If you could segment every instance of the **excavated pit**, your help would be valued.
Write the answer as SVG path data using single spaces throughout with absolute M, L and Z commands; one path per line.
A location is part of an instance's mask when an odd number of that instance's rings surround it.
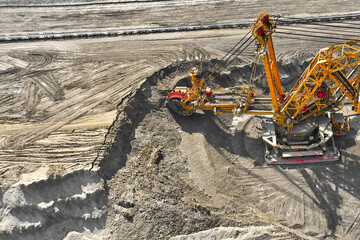
M 232 138 L 236 139 L 239 138 L 230 132 L 230 127 L 233 126 L 233 117 L 230 113 L 217 117 L 210 112 L 200 113 L 193 117 L 188 118 L 178 116 L 169 110 L 166 105 L 167 93 L 176 86 L 192 86 L 188 74 L 189 70 L 195 66 L 200 69 L 199 77 L 209 72 L 217 75 L 216 79 L 207 82 L 208 86 L 215 88 L 218 87 L 224 87 L 241 86 L 248 83 L 253 65 L 249 60 L 238 58 L 238 65 L 234 65 L 228 70 L 224 71 L 218 75 L 216 74 L 226 63 L 218 60 L 213 60 L 206 62 L 177 62 L 162 69 L 149 76 L 139 89 L 128 96 L 119 104 L 117 116 L 106 137 L 105 142 L 110 146 L 103 160 L 99 162 L 100 172 L 109 180 L 117 170 L 123 167 L 126 163 L 127 155 L 132 152 L 133 145 L 131 142 L 140 123 L 144 123 L 146 117 L 160 115 L 160 117 L 152 122 L 158 123 L 159 119 L 165 119 L 161 122 L 163 126 L 169 125 L 171 126 L 177 124 L 173 136 L 178 128 L 189 133 L 193 132 L 202 131 L 197 129 L 199 125 L 205 124 L 209 125 L 209 133 L 205 130 L 201 133 L 204 135 L 213 135 L 213 139 L 228 139 Z M 312 59 L 310 54 L 295 52 L 283 57 L 279 57 L 279 70 L 283 85 L 287 89 L 291 88 L 294 82 L 296 81 Z M 268 89 L 264 71 L 262 66 L 258 66 L 259 70 L 254 79 L 254 83 L 259 95 L 263 95 L 268 93 Z M 260 136 L 253 132 L 260 127 L 259 123 L 256 119 L 252 119 L 241 125 L 240 129 L 234 134 L 237 135 L 244 130 L 242 128 L 247 129 L 248 133 L 244 133 L 256 139 Z M 227 140 L 223 143 L 223 147 L 237 144 L 230 144 Z M 151 121 L 146 121 L 146 125 L 152 125 Z M 159 134 L 162 133 L 162 129 L 157 129 Z M 171 134 L 165 134 L 166 138 Z M 170 136 L 169 145 L 172 142 Z M 218 128 L 219 132 L 213 130 Z M 221 66 L 218 69 L 215 65 Z M 236 151 L 240 153 L 241 149 Z
M 344 150 L 345 159 L 339 164 L 328 164 L 304 166 L 293 168 L 267 167 L 263 165 L 263 154 L 259 119 L 253 117 L 237 124 L 237 130 L 234 134 L 231 129 L 234 125 L 233 115 L 214 116 L 211 112 L 199 112 L 188 118 L 179 116 L 166 108 L 166 93 L 176 85 L 188 84 L 187 71 L 194 66 L 213 71 L 214 62 L 202 63 L 194 62 L 171 65 L 151 75 L 141 88 L 120 105 L 118 118 L 113 127 L 118 130 L 108 153 L 99 164 L 101 175 L 108 179 L 109 193 L 109 210 L 108 219 L 117 219 L 108 223 L 106 227 L 112 239 L 123 237 L 130 239 L 153 239 L 166 238 L 186 234 L 175 239 L 191 239 L 195 236 L 208 236 L 209 232 L 203 232 L 193 236 L 188 234 L 221 226 L 243 226 L 250 235 L 252 227 L 246 226 L 259 226 L 259 237 L 277 238 L 281 239 L 324 238 L 340 236 L 357 236 L 357 232 L 351 224 L 346 226 L 349 231 L 342 232 L 342 216 L 357 198 L 359 191 L 355 186 L 355 171 L 360 167 L 356 160 L 345 153 L 355 151 L 351 146 Z M 286 89 L 290 88 L 311 60 L 311 55 L 296 52 L 279 58 L 279 70 Z M 247 83 L 252 65 L 248 62 L 242 61 L 208 85 L 224 87 Z M 259 70 L 259 74 L 254 80 L 262 95 L 267 93 L 264 72 Z M 354 200 L 343 201 L 346 195 L 352 195 Z M 341 183 L 348 186 L 339 190 Z M 267 228 L 273 229 L 270 233 Z
M 313 29 L 313 21 L 327 25 L 316 27 L 316 35 L 326 31 L 333 39 L 320 39 L 281 35 L 280 23 L 273 36 L 282 82 L 288 91 L 316 51 L 336 42 L 343 42 L 339 38 L 354 37 L 357 33 L 330 29 L 328 24 L 353 26 L 358 24 L 358 0 L 339 1 L 303 1 L 301 5 L 286 1 L 235 1 L 225 0 L 177 1 L 147 0 L 143 1 L 43 0 L 30 1 L 18 0 L 0 0 L 2 15 L 2 44 L 0 54 L 0 164 L 0 239 L 92 239 L 242 239 L 360 239 L 359 188 L 359 117 L 352 117 L 351 132 L 336 141 L 342 152 L 342 161 L 332 164 L 304 165 L 292 167 L 268 167 L 263 164 L 262 143 L 259 139 L 259 119 L 255 117 L 239 119 L 229 115 L 215 116 L 211 113 L 198 112 L 190 118 L 179 117 L 166 108 L 166 94 L 176 85 L 188 82 L 187 71 L 195 65 L 215 72 L 214 63 L 224 64 L 211 59 L 219 59 L 247 33 L 248 29 L 230 28 L 248 23 L 262 10 L 300 20 L 301 24 L 287 26 L 294 34 L 302 29 Z M 227 87 L 247 83 L 252 66 L 244 57 L 209 85 L 213 87 Z M 254 81 L 260 95 L 268 95 L 263 66 L 259 66 Z M 249 56 L 256 50 L 254 46 L 240 56 Z M 92 38 L 117 34 L 126 34 L 118 37 Z M 342 110 L 347 114 L 352 114 L 348 105 Z
M 197 66 L 204 70 L 215 71 L 215 60 L 207 62 L 176 62 L 155 72 L 145 80 L 137 90 L 133 91 L 119 103 L 117 116 L 104 139 L 105 155 L 95 159 L 93 171 L 79 170 L 49 179 L 43 173 L 46 169 L 39 170 L 33 174 L 40 177 L 37 181 L 26 182 L 26 176 L 18 183 L 1 193 L 1 222 L 0 239 L 80 239 L 85 237 L 92 239 L 180 239 L 207 238 L 211 236 L 237 238 L 248 236 L 254 238 L 303 239 L 330 239 L 340 237 L 355 239 L 359 232 L 358 213 L 350 211 L 358 201 L 360 194 L 356 181 L 360 166 L 357 160 L 356 144 L 343 146 L 343 161 L 338 164 L 326 164 L 285 168 L 264 166 L 259 120 L 255 117 L 247 119 L 234 119 L 232 115 L 215 116 L 210 112 L 199 112 L 188 118 L 179 116 L 169 110 L 166 105 L 166 94 L 176 85 L 187 83 L 187 74 L 190 68 Z M 285 88 L 290 88 L 310 61 L 310 55 L 296 52 L 279 58 L 280 77 L 284 80 Z M 213 87 L 225 87 L 246 84 L 251 72 L 252 64 L 244 59 L 214 81 L 208 84 Z M 254 83 L 261 94 L 267 94 L 266 80 L 260 66 Z M 355 129 L 346 141 L 355 136 L 358 130 L 356 118 L 352 125 Z M 231 130 L 235 125 L 236 131 Z

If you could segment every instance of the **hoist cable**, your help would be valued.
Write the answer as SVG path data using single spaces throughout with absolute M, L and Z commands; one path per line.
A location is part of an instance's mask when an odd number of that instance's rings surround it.
M 246 38 L 246 37 L 250 32 L 251 34 L 251 29 L 241 40 L 226 53 L 220 60 L 221 61 L 223 60 L 228 56 L 226 55 L 230 54 L 230 56 L 234 54 L 238 49 L 235 50 L 234 53 L 230 53 Z
M 354 23 L 344 22 L 342 21 L 359 21 L 359 19 L 358 18 L 342 19 L 338 19 L 337 21 L 333 19 L 334 20 L 328 19 L 317 19 L 319 21 L 316 21 L 316 19 L 304 18 L 288 17 L 281 16 L 281 17 L 280 21 L 284 22 L 288 22 L 296 20 L 297 21 L 304 21 L 300 23 L 308 23 L 306 22 L 313 23 L 318 23 L 329 22 L 338 23 L 346 25 L 351 25 Z
M 311 31 L 308 29 L 314 30 L 319 29 L 321 31 L 325 30 L 324 29 L 330 33 L 333 33 L 333 30 L 330 29 L 325 26 L 311 26 L 311 29 L 309 26 L 293 25 L 278 25 L 278 28 L 283 29 L 281 28 L 286 28 L 301 29 L 305 29 L 309 31 Z M 336 31 L 340 32 L 353 33 L 355 32 L 353 30 L 345 29 L 341 29 Z
M 244 45 L 252 36 L 250 36 L 243 42 L 243 41 L 250 32 L 251 34 L 251 29 L 247 34 L 243 36 L 243 38 L 233 47 L 218 61 L 224 61 L 226 65 L 228 63 L 226 62 L 240 50 Z M 212 75 L 210 71 L 208 69 L 203 75 L 202 79 L 203 78 L 205 78 L 205 79 L 211 76 Z M 239 45 L 242 41 L 243 43 L 239 46 Z M 226 59 L 226 60 L 223 59 L 227 58 Z M 217 65 L 218 64 L 214 65 L 217 66 Z
M 252 41 L 251 41 L 239 52 L 235 55 L 234 54 L 234 58 L 227 64 L 218 72 L 217 72 L 215 76 L 211 76 L 214 74 L 209 75 L 209 79 L 210 78 L 214 77 L 215 78 L 219 76 L 226 68 L 236 60 L 239 55 L 247 49 L 250 45 L 251 44 L 256 40 L 252 38 Z M 242 44 L 244 44 L 248 41 L 247 39 L 247 41 Z
M 280 36 L 275 36 L 282 39 L 290 39 L 299 40 L 310 41 L 314 42 L 314 39 L 305 38 L 292 36 L 287 36 L 284 35 Z M 317 39 L 316 42 L 322 42 L 328 44 L 339 44 L 341 43 L 340 39 L 338 42 L 334 41 L 326 41 L 319 39 Z
M 254 40 L 251 35 L 246 39 L 246 41 L 241 44 L 234 52 L 234 53 L 229 56 L 225 61 L 225 66 L 218 72 L 220 73 L 234 61 L 240 54 L 246 50 L 246 49 Z M 213 74 L 207 74 L 207 72 L 203 78 L 211 78 Z M 253 39 L 248 45 L 243 48 L 244 46 L 250 39 Z M 233 58 L 233 59 L 229 61 L 229 60 L 232 56 Z M 218 75 L 220 74 L 216 74 L 216 78 Z M 210 73 L 209 71 L 208 73 Z
M 255 40 L 256 39 L 252 38 L 252 36 L 246 40 L 242 45 L 243 45 L 250 39 L 251 39 L 253 40 L 249 42 L 240 52 L 235 55 L 235 54 L 233 55 L 234 57 L 231 61 L 226 64 L 220 71 L 219 73 L 220 73 L 228 67 L 236 58 L 250 46 L 250 44 L 254 42 Z
M 360 33 L 359 35 L 355 35 L 353 32 L 350 36 L 350 34 L 339 33 L 337 31 L 336 33 L 332 32 L 328 32 L 313 30 L 308 30 L 296 29 L 284 27 L 279 27 L 278 30 L 292 30 L 296 32 L 305 33 L 315 33 L 327 35 L 331 36 L 336 35 L 340 36 L 355 37 L 360 37 Z
M 247 44 L 249 45 L 245 47 L 245 49 L 241 50 L 241 52 L 236 55 L 234 59 L 230 61 L 231 62 L 227 64 L 227 61 L 238 52 L 241 47 L 253 36 L 249 36 L 243 44 L 241 44 L 237 49 L 237 47 L 247 36 L 248 35 L 253 31 L 251 30 L 250 29 L 243 38 L 233 47 L 219 60 L 222 61 L 226 58 L 225 62 L 225 66 L 221 71 L 220 69 L 220 73 L 228 66 L 243 52 L 250 44 Z M 210 77 L 213 75 L 209 73 L 211 72 L 209 71 L 207 71 L 204 75 L 203 79 L 204 78 Z M 260 20 L 258 19 L 257 19 L 256 23 Z M 218 76 L 219 74 L 215 75 Z M 229 55 L 228 57 L 226 56 Z
M 278 34 L 289 35 L 293 35 L 307 37 L 317 38 L 326 39 L 339 40 L 346 41 L 355 40 L 353 39 L 340 38 L 334 37 L 321 36 L 315 35 L 311 35 L 298 33 L 284 32 L 279 31 L 275 32 Z
M 356 29 L 360 29 L 360 28 L 353 25 L 351 26 L 342 26 L 336 25 L 326 24 L 319 22 L 307 22 L 304 24 L 309 25 L 326 26 L 326 27 L 339 28 Z M 296 24 L 300 24 L 298 23 L 290 23 L 287 21 L 282 20 L 278 20 L 278 21 L 281 25 L 281 23 Z M 304 19 L 300 19 L 298 20 L 302 20 Z
M 256 74 L 256 69 L 258 64 L 259 56 L 260 55 L 255 55 L 255 57 L 252 71 L 250 76 L 249 83 L 249 88 L 251 88 L 253 83 L 253 80 Z

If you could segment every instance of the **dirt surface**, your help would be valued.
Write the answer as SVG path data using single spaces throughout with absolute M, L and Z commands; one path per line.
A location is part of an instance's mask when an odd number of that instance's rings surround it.
M 46 32 L 55 32 L 84 30 L 153 27 L 207 24 L 236 22 L 252 20 L 259 12 L 265 9 L 269 12 L 280 13 L 288 17 L 332 15 L 333 14 L 359 12 L 358 2 L 354 0 L 343 1 L 341 4 L 337 1 L 315 0 L 302 1 L 301 11 L 299 11 L 299 7 L 290 0 L 271 1 L 257 0 L 246 0 L 242 1 L 224 0 L 201 0 L 195 1 L 191 0 L 175 1 L 160 0 L 130 1 L 126 0 L 122 1 L 71 1 L 49 0 L 29 1 L 17 0 L 7 1 L 1 0 L 0 4 L 2 15 L 2 34 L 13 33 Z M 88 5 L 83 5 L 86 3 L 92 3 Z M 93 4 L 97 2 L 102 4 Z M 79 7 L 82 2 L 83 6 Z
M 336 141 L 342 152 L 342 159 L 338 163 L 281 167 L 264 166 L 262 143 L 260 139 L 260 120 L 255 117 L 243 118 L 199 112 L 190 118 L 179 117 L 166 107 L 166 95 L 176 84 L 186 83 L 188 70 L 196 65 L 203 70 L 215 71 L 214 63 L 223 63 L 219 60 L 249 29 L 214 30 L 71 40 L 24 42 L 1 44 L 0 57 L 0 239 L 276 239 L 360 239 L 359 163 L 360 117 L 352 117 L 351 132 Z M 1 34 L 131 28 L 251 21 L 262 9 L 295 17 L 341 14 L 360 11 L 356 1 L 347 1 L 341 4 L 335 1 L 320 1 L 306 1 L 301 7 L 290 1 L 277 1 L 101 1 L 0 1 L 2 17 Z M 291 39 L 275 35 L 274 39 L 282 82 L 287 90 L 296 81 L 318 50 L 332 43 L 331 39 L 319 42 Z M 224 87 L 245 84 L 250 77 L 255 46 L 251 45 L 232 65 L 209 85 Z M 255 85 L 262 96 L 268 94 L 264 72 L 260 65 L 255 80 Z M 346 106 L 343 111 L 351 113 L 350 106 Z

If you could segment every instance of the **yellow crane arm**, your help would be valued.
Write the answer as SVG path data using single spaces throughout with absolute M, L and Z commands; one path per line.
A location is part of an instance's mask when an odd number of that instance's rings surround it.
M 274 111 L 277 112 L 280 106 L 280 101 L 284 97 L 279 75 L 277 63 L 271 34 L 274 32 L 275 26 L 275 22 L 266 11 L 264 11 L 258 15 L 254 22 L 251 26 L 253 35 L 257 41 L 258 44 L 257 49 L 257 54 L 263 55 L 263 60 L 267 78 Z
M 348 43 L 330 47 L 320 50 L 313 60 L 309 65 L 295 86 L 290 90 L 279 109 L 279 113 L 295 121 L 304 119 L 310 116 L 317 116 L 323 113 L 338 105 L 345 95 L 354 105 L 356 112 L 360 114 L 359 103 L 359 72 L 356 77 L 356 70 L 360 64 L 360 48 L 359 41 L 350 41 Z

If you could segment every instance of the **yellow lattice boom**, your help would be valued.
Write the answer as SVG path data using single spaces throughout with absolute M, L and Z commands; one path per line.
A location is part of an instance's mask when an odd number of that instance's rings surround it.
M 350 41 L 346 43 L 322 49 L 318 53 L 302 75 L 301 78 L 293 88 L 289 91 L 275 116 L 279 123 L 293 124 L 300 120 L 304 119 L 311 116 L 318 116 L 328 111 L 333 112 L 337 110 L 346 96 L 353 103 L 355 112 L 360 113 L 359 102 L 359 86 L 360 76 L 359 72 L 360 60 L 360 48 L 359 41 Z

